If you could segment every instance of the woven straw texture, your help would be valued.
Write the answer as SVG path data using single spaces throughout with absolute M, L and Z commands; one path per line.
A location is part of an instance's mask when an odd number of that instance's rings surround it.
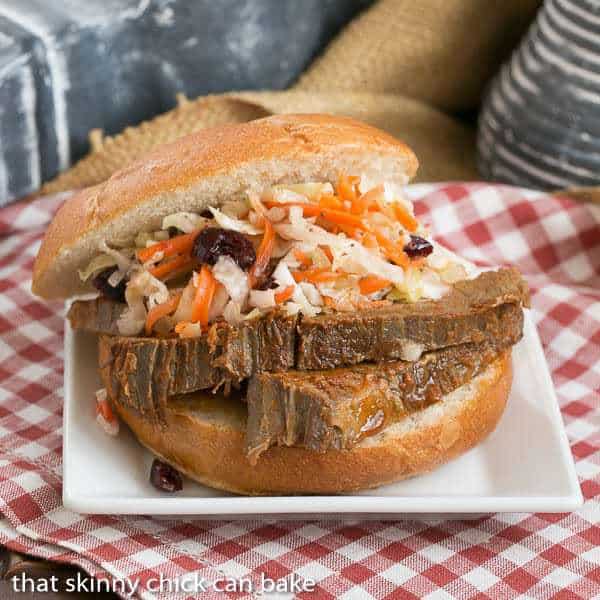
M 167 113 L 113 137 L 104 137 L 99 129 L 90 133 L 91 151 L 87 157 L 42 188 L 45 194 L 96 184 L 158 145 L 206 127 L 227 122 L 241 122 L 277 113 L 302 112 L 324 112 L 353 116 L 380 127 L 401 138 L 414 147 L 422 165 L 417 181 L 476 180 L 474 127 L 457 119 L 452 113 L 470 111 L 477 107 L 486 83 L 513 48 L 541 4 L 540 0 L 424 0 L 381 0 L 349 25 L 307 71 L 293 89 L 285 92 L 233 93 L 188 100 L 179 95 L 177 107 Z

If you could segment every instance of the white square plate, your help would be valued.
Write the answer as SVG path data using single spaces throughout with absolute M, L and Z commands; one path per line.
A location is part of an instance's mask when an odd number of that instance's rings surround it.
M 83 513 L 192 515 L 238 517 L 255 515 L 334 516 L 396 518 L 405 514 L 516 512 L 560 512 L 573 510 L 582 504 L 582 497 L 552 383 L 536 329 L 530 316 L 526 310 L 524 338 L 514 349 L 514 383 L 506 411 L 498 427 L 486 441 L 463 456 L 429 474 L 353 495 L 293 497 L 240 497 L 215 490 L 186 480 L 183 491 L 170 495 L 156 490 L 148 481 L 152 455 L 138 444 L 125 426 L 116 438 L 108 437 L 95 422 L 94 391 L 101 387 L 97 371 L 96 336 L 74 331 L 65 323 L 65 393 L 63 466 L 64 470 L 63 499 L 67 508 Z

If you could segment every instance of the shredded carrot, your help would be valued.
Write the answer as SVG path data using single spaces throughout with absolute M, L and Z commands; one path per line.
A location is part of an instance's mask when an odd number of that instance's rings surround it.
M 307 268 L 311 266 L 312 264 L 312 259 L 303 252 L 296 248 L 296 249 L 293 250 L 293 254 L 296 259 L 303 267 Z
M 391 285 L 390 281 L 386 279 L 371 275 L 362 278 L 359 282 L 359 287 L 362 295 L 368 295 Z
M 394 213 L 397 221 L 410 232 L 416 231 L 418 224 L 417 220 L 407 211 L 405 207 L 398 203 L 395 203 L 393 206 Z
M 293 205 L 301 207 L 303 210 L 303 217 L 317 217 L 322 215 L 323 209 L 318 204 L 306 203 L 288 203 L 284 206 L 291 206 Z
M 378 244 L 375 236 L 371 233 L 365 233 L 363 236 L 362 241 L 362 245 L 366 248 L 373 249 L 378 248 Z
M 108 423 L 113 423 L 117 422 L 117 418 L 113 411 L 111 406 L 108 400 L 104 399 L 96 402 L 96 413 L 101 415 Z
M 364 197 L 367 195 L 363 195 L 356 199 L 352 203 L 351 210 L 352 214 L 364 214 L 368 210 L 369 204 L 368 198 Z
M 182 294 L 178 293 L 171 297 L 168 301 L 153 308 L 147 314 L 145 325 L 145 331 L 147 335 L 150 335 L 155 324 L 159 319 L 172 313 L 177 309 Z
M 333 263 L 334 259 L 331 249 L 328 245 L 324 245 L 326 246 L 320 246 L 326 256 L 330 262 L 331 263 Z
M 294 271 L 291 273 L 297 283 L 298 282 L 307 281 L 313 283 L 318 283 L 335 280 L 343 275 L 340 273 L 333 272 L 325 268 L 315 268 L 302 271 Z
M 256 259 L 254 263 L 250 269 L 248 274 L 250 287 L 252 288 L 264 275 L 271 259 L 275 240 L 275 232 L 271 223 L 266 217 L 264 220 L 265 229 L 263 237 L 258 249 Z
M 198 280 L 192 313 L 192 322 L 199 322 L 202 328 L 208 327 L 208 316 L 210 307 L 216 288 L 216 281 L 208 265 L 203 264 L 199 275 Z
M 410 261 L 404 252 L 400 248 L 395 250 L 388 250 L 385 252 L 386 256 L 389 260 L 395 264 L 404 268 L 407 267 Z
M 337 225 L 330 223 L 329 222 L 324 220 L 318 219 L 317 221 L 317 225 L 326 231 L 335 235 L 335 234 L 339 233 L 339 229 Z
M 388 259 L 398 266 L 407 267 L 410 261 L 408 257 L 401 248 L 375 229 L 373 232 L 377 241 L 382 249 L 384 254 Z
M 359 217 L 343 210 L 338 210 L 322 207 L 317 204 L 309 203 L 292 202 L 283 204 L 271 201 L 265 203 L 269 208 L 276 206 L 284 208 L 292 206 L 298 206 L 302 208 L 304 217 L 320 217 L 336 225 L 349 225 L 361 229 L 366 229 L 366 226 Z
M 149 273 L 155 277 L 160 278 L 164 277 L 178 270 L 183 271 L 185 266 L 191 268 L 194 264 L 189 255 L 180 255 L 170 260 L 162 263 L 150 269 L 149 268 Z
M 294 286 L 286 286 L 281 292 L 274 294 L 275 301 L 277 304 L 281 304 L 288 300 L 292 295 L 294 291 Z
M 157 243 L 145 248 L 137 250 L 137 257 L 141 262 L 145 262 L 149 260 L 158 252 L 162 252 L 164 257 L 180 254 L 190 253 L 194 242 L 199 232 L 198 230 L 190 233 L 177 236 Z
M 352 201 L 356 199 L 357 195 L 357 185 L 360 180 L 358 177 L 340 175 L 338 181 L 336 188 L 337 195 L 343 200 L 347 200 Z
M 338 226 L 337 224 L 338 233 L 341 232 L 345 233 L 348 237 L 354 239 L 358 239 L 359 229 L 351 226 L 340 224 Z
M 303 207 L 303 215 L 306 217 L 320 217 L 336 225 L 347 225 L 361 229 L 365 229 L 366 227 L 362 220 L 357 216 L 344 211 L 318 207 L 318 205 L 300 203 L 296 205 Z
M 344 210 L 344 205 L 342 201 L 336 196 L 329 194 L 325 194 L 320 197 L 319 201 L 319 205 L 321 208 L 325 208 L 337 210 Z
M 357 216 L 346 212 L 329 209 L 322 209 L 320 216 L 338 225 L 347 225 L 361 229 L 366 229 L 366 227 L 362 220 Z
M 363 214 L 369 210 L 373 206 L 378 207 L 376 200 L 384 193 L 384 187 L 382 183 L 354 200 L 352 204 L 351 212 L 355 214 Z

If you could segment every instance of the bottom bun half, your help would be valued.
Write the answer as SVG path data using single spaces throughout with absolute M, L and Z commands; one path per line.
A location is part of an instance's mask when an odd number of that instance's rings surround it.
M 210 394 L 194 393 L 172 399 L 167 405 L 166 424 L 162 427 L 120 404 L 114 407 L 143 445 L 192 479 L 211 487 L 246 495 L 279 494 L 324 494 L 349 492 L 390 483 L 428 471 L 458 456 L 481 442 L 496 426 L 504 410 L 512 382 L 511 355 L 508 351 L 468 384 L 445 396 L 443 400 L 386 428 L 375 436 L 364 440 L 352 450 L 332 450 L 322 453 L 299 448 L 273 447 L 262 455 L 254 467 L 249 463 L 244 452 L 246 420 L 246 408 L 242 402 Z

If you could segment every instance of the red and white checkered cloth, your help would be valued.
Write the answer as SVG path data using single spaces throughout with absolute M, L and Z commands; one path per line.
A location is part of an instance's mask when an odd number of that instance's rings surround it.
M 275 579 L 292 573 L 317 580 L 317 590 L 298 596 L 312 599 L 424 598 L 592 598 L 600 592 L 600 207 L 513 188 L 483 184 L 426 186 L 416 209 L 444 244 L 483 265 L 514 264 L 524 273 L 533 291 L 533 310 L 556 387 L 586 505 L 571 514 L 514 514 L 492 515 L 472 521 L 403 521 L 395 522 L 201 521 L 144 517 L 82 516 L 63 509 L 61 502 L 62 305 L 44 303 L 30 295 L 31 268 L 42 235 L 60 200 L 53 197 L 0 210 L 0 513 L 0 542 L 14 549 L 54 560 L 77 564 L 96 576 L 148 580 L 160 574 L 169 579 L 197 574 L 205 580 L 247 577 L 258 583 L 261 572 Z M 223 598 L 222 593 L 199 594 L 201 598 Z M 141 598 L 157 597 L 142 591 Z

